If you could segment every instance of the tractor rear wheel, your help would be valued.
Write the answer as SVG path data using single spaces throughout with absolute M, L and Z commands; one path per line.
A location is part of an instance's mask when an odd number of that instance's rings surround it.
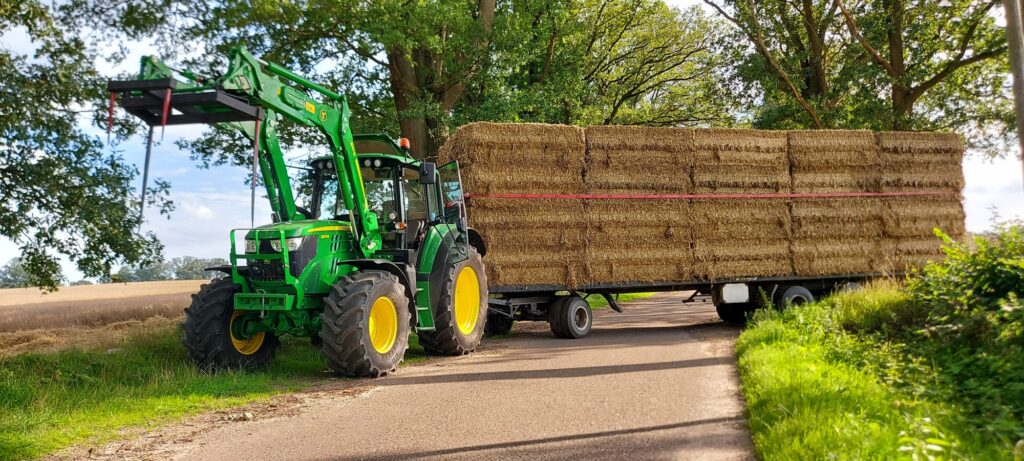
M 237 310 L 233 309 L 233 295 L 241 290 L 229 277 L 202 285 L 199 292 L 193 295 L 191 305 L 185 310 L 186 318 L 183 324 L 182 342 L 188 356 L 200 369 L 213 370 L 250 368 L 264 365 L 271 361 L 279 344 L 278 338 L 271 333 L 261 332 L 243 338 L 235 332 L 239 330 L 235 324 L 246 321 L 246 316 L 256 316 L 255 312 Z
M 410 330 L 410 314 L 404 288 L 395 275 L 381 271 L 364 271 L 345 277 L 335 284 L 324 301 L 324 309 L 321 315 L 322 325 L 319 335 L 321 342 L 321 350 L 330 368 L 337 373 L 352 377 L 377 377 L 385 375 L 396 368 L 403 358 L 408 345 Z
M 487 316 L 488 302 L 487 280 L 482 259 L 475 248 L 470 247 L 468 259 L 456 264 L 449 264 L 441 288 L 439 300 L 434 308 L 435 330 L 418 332 L 420 343 L 428 353 L 439 355 L 462 355 L 473 351 L 479 344 L 483 335 Z

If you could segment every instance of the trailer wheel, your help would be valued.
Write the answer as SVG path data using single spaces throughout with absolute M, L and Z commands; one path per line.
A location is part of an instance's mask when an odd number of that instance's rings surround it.
M 441 293 L 438 304 L 434 309 L 435 330 L 418 332 L 420 343 L 427 353 L 438 355 L 463 355 L 473 351 L 479 344 L 483 335 L 487 317 L 488 303 L 487 279 L 482 259 L 474 247 L 470 247 L 468 259 L 457 264 L 449 265 L 445 278 L 441 285 Z
M 797 306 L 815 302 L 815 297 L 809 289 L 799 285 L 781 286 L 776 293 L 779 293 L 776 304 L 781 308 L 789 306 Z
M 755 306 L 749 303 L 715 303 L 716 311 L 721 320 L 727 323 L 738 326 L 744 326 L 747 321 L 747 314 L 755 310 Z
M 264 365 L 271 361 L 279 344 L 278 338 L 271 333 L 260 332 L 247 337 L 235 336 L 231 325 L 244 321 L 244 315 L 256 315 L 233 309 L 233 295 L 241 290 L 229 277 L 202 285 L 198 293 L 192 295 L 191 305 L 185 309 L 186 318 L 183 324 L 182 343 L 186 350 L 187 356 L 201 369 L 209 371 L 252 368 Z
M 492 336 L 505 335 L 510 333 L 514 323 L 514 319 L 502 314 L 498 314 L 488 311 L 485 327 L 485 336 Z
M 344 278 L 334 285 L 324 300 L 324 309 L 321 315 L 322 325 L 319 335 L 321 342 L 321 350 L 330 368 L 337 373 L 352 377 L 379 377 L 395 369 L 404 357 L 410 332 L 410 314 L 404 288 L 395 275 L 381 271 L 364 271 Z
M 549 323 L 552 331 L 557 337 L 567 339 L 578 339 L 587 335 L 592 328 L 593 316 L 592 311 L 586 300 L 578 296 L 568 296 L 555 301 L 549 309 Z

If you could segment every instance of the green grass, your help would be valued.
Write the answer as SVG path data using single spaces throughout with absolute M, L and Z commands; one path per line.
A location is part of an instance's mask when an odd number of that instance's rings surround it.
M 285 338 L 275 361 L 266 370 L 209 374 L 196 371 L 186 360 L 177 329 L 171 329 L 149 338 L 139 338 L 113 351 L 68 351 L 46 354 L 27 354 L 0 361 L 0 460 L 33 458 L 82 442 L 99 443 L 113 439 L 125 428 L 150 427 L 175 421 L 184 416 L 265 399 L 275 394 L 299 390 L 328 376 L 318 351 L 304 338 Z M 405 363 L 424 360 L 424 353 L 413 335 Z
M 950 376 L 948 354 L 954 353 L 914 333 L 926 312 L 901 288 L 886 284 L 852 293 L 843 293 L 809 306 L 759 313 L 737 342 L 740 372 L 748 408 L 748 418 L 758 455 L 762 459 L 940 459 L 1012 459 L 1014 445 L 1024 430 L 1021 422 L 1014 419 L 1014 409 L 1003 408 L 1004 415 L 988 414 L 980 420 L 974 411 L 983 402 L 963 391 L 964 379 Z M 1024 410 L 1024 402 L 1003 402 L 1019 411 Z M 1006 393 L 1009 389 L 989 388 L 990 394 Z M 1023 386 L 1021 377 L 1010 386 Z
M 593 310 L 603 309 L 608 307 L 608 302 L 602 295 L 596 294 L 591 294 L 586 297 L 587 302 L 588 302 Z M 658 293 L 628 293 L 619 295 L 617 299 L 619 304 L 639 299 L 650 297 Z

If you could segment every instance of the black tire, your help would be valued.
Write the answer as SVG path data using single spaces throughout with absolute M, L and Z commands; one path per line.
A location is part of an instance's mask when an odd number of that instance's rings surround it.
M 491 337 L 492 336 L 505 335 L 510 333 L 514 324 L 514 319 L 502 314 L 498 314 L 488 311 L 487 318 L 485 325 L 485 336 Z
M 449 264 L 441 288 L 441 293 L 437 305 L 433 307 L 435 331 L 418 331 L 420 343 L 427 353 L 437 355 L 463 355 L 472 352 L 479 344 L 484 333 L 488 307 L 488 296 L 487 281 L 482 260 L 475 248 L 469 247 L 469 258 L 457 264 Z M 476 308 L 476 316 L 473 322 L 467 322 L 461 325 L 457 324 L 456 307 L 456 286 L 459 279 L 467 268 L 471 268 L 476 275 L 479 304 Z
M 230 369 L 245 369 L 263 366 L 272 360 L 280 343 L 277 337 L 271 333 L 258 334 L 248 339 L 234 340 L 231 331 L 231 322 L 239 316 L 244 315 L 242 310 L 236 315 L 233 306 L 233 296 L 242 289 L 229 278 L 224 278 L 202 285 L 198 293 L 192 295 L 191 305 L 185 309 L 186 318 L 183 324 L 182 343 L 190 360 L 200 369 L 211 371 Z M 240 351 L 238 343 L 243 345 Z
M 587 335 L 592 328 L 593 316 L 590 306 L 584 299 L 578 296 L 567 296 L 554 302 L 549 309 L 549 323 L 552 331 L 557 337 L 567 339 L 578 339 Z
M 716 311 L 721 320 L 727 323 L 738 326 L 746 326 L 748 313 L 752 312 L 757 308 L 749 303 L 734 303 L 730 304 L 722 303 L 715 303 Z
M 797 306 L 805 304 L 813 303 L 816 299 L 812 292 L 803 286 L 795 285 L 781 286 L 777 292 L 779 297 L 776 301 L 776 305 L 781 308 L 792 306 Z
M 345 277 L 337 282 L 324 300 L 324 309 L 321 315 L 322 325 L 319 335 L 321 343 L 321 351 L 330 369 L 339 374 L 351 377 L 379 377 L 393 371 L 404 358 L 410 332 L 410 313 L 404 288 L 395 275 L 381 271 L 364 271 Z M 379 306 L 385 314 L 394 308 L 395 332 L 390 346 L 382 352 L 374 347 L 370 320 L 375 304 L 384 297 L 391 303 Z

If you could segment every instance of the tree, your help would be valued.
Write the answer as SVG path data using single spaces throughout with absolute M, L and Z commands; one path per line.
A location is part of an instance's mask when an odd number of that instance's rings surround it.
M 139 205 L 132 182 L 138 172 L 117 154 L 107 151 L 97 137 L 88 135 L 81 127 L 92 121 L 105 120 L 102 107 L 104 79 L 93 65 L 98 55 L 68 26 L 67 17 L 35 0 L 28 0 L 0 6 L 0 35 L 16 30 L 25 32 L 35 50 L 28 55 L 0 47 L 0 189 L 3 193 L 0 208 L 0 235 L 13 241 L 20 247 L 22 264 L 30 284 L 54 290 L 61 278 L 57 255 L 67 256 L 86 276 L 98 276 L 109 273 L 111 266 L 120 263 L 136 263 L 155 259 L 162 249 L 154 234 L 138 234 Z M 167 184 L 158 180 L 147 201 L 165 214 L 173 208 L 166 199 Z M 118 135 L 127 134 L 128 127 L 119 124 Z
M 596 124 L 691 125 L 727 124 L 731 122 L 728 110 L 733 99 L 726 93 L 720 77 L 723 66 L 715 52 L 720 25 L 697 8 L 680 11 L 653 0 L 574 0 L 553 1 L 518 0 L 510 2 L 507 11 L 499 16 L 494 29 L 494 57 L 452 115 L 457 124 L 477 120 L 524 121 L 587 125 Z
M 992 14 L 998 2 L 973 0 L 934 2 L 923 0 L 803 0 L 799 1 L 703 0 L 736 27 L 734 50 L 738 63 L 733 72 L 742 80 L 755 126 L 767 128 L 859 128 L 893 130 L 954 130 L 962 132 L 974 146 L 1005 137 L 1011 128 L 1006 122 L 1012 119 L 1007 92 L 1004 33 L 995 25 Z
M 170 265 L 175 279 L 180 280 L 194 280 L 211 279 L 220 278 L 226 274 L 218 271 L 206 271 L 205 269 L 209 267 L 229 265 L 228 261 L 222 258 L 213 258 L 207 259 L 190 256 L 185 256 L 172 259 Z
M 13 258 L 0 268 L 0 288 L 17 288 L 31 286 L 30 277 L 21 262 L 21 258 Z

